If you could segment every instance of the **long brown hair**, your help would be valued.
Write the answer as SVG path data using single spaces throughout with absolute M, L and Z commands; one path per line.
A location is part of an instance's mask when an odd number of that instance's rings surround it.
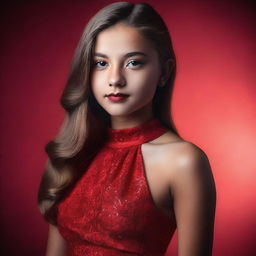
M 93 65 L 92 55 L 94 50 L 96 38 L 99 33 L 105 29 L 119 22 L 122 22 L 139 30 L 145 38 L 151 41 L 158 53 L 161 65 L 163 66 L 169 58 L 173 64 L 171 75 L 162 88 L 158 86 L 153 99 L 153 114 L 170 130 L 174 133 L 179 136 L 171 118 L 170 105 L 176 71 L 176 60 L 170 36 L 167 27 L 159 14 L 148 4 L 144 3 L 134 4 L 127 2 L 115 2 L 103 8 L 93 16 L 85 28 L 75 52 L 70 72 L 63 92 L 60 100 L 61 104 L 65 111 L 65 117 L 59 132 L 54 139 L 48 142 L 44 148 L 48 156 L 38 193 L 38 202 L 40 211 L 48 222 L 52 224 L 57 225 L 56 219 L 57 215 L 57 204 L 68 194 L 85 171 L 88 165 L 98 151 L 103 145 L 107 137 L 107 128 L 110 124 L 110 116 L 97 102 L 90 88 L 90 73 Z

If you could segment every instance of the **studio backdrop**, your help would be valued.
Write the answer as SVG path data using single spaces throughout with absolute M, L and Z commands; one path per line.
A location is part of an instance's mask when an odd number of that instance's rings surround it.
M 253 6 L 247 1 L 205 1 L 201 0 L 187 1 L 153 1 L 147 1 L 161 14 L 169 28 L 177 58 L 177 74 L 172 102 L 172 111 L 174 122 L 183 138 L 194 143 L 203 149 L 208 156 L 216 183 L 217 198 L 213 252 L 213 256 L 248 256 L 255 255 L 256 219 L 256 208 L 255 197 L 256 193 L 255 156 L 256 143 L 255 139 L 256 123 L 255 44 L 255 24 L 253 14 Z M 13 2 L 1 6 L 1 56 L 0 60 L 1 102 L 1 147 L 0 166 L 1 170 L 0 189 L 1 252 L 4 256 L 43 256 L 46 248 L 48 225 L 43 219 L 37 207 L 37 191 L 47 156 L 44 150 L 46 143 L 56 135 L 64 117 L 64 111 L 60 105 L 59 100 L 66 81 L 75 48 L 87 22 L 100 8 L 114 1 L 65 1 Z M 168 248 L 167 256 L 177 255 L 177 231 Z

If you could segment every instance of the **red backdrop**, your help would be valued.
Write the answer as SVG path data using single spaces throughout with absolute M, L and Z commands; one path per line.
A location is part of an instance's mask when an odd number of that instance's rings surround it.
M 186 139 L 195 143 L 207 153 L 213 170 L 217 191 L 217 201 L 213 255 L 218 256 L 254 255 L 254 240 L 256 236 L 255 171 L 255 133 L 256 129 L 255 110 L 256 91 L 255 82 L 255 40 L 252 5 L 245 1 L 241 4 L 237 1 L 199 1 L 149 1 L 162 15 L 169 27 L 177 57 L 178 70 L 172 105 L 174 120 L 182 136 Z M 56 135 L 65 113 L 58 102 L 69 70 L 69 66 L 76 46 L 85 25 L 95 12 L 112 1 L 99 1 L 86 1 L 45 3 L 10 4 L 2 7 L 1 48 L 1 97 L 1 177 L 0 184 L 2 249 L 6 253 L 0 255 L 44 255 L 48 226 L 38 211 L 36 197 L 40 179 L 47 156 L 44 150 L 45 144 Z M 170 244 L 167 255 L 177 255 L 177 233 Z

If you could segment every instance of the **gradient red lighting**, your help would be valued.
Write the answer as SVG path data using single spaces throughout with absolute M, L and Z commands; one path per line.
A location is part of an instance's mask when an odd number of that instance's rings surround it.
M 217 201 L 213 252 L 214 256 L 246 256 L 256 255 L 255 243 L 256 231 L 256 203 L 255 152 L 256 144 L 255 135 L 256 127 L 255 44 L 255 24 L 253 16 L 253 7 L 249 1 L 153 1 L 146 1 L 153 5 L 163 17 L 167 24 L 171 34 L 177 58 L 177 75 L 172 104 L 173 117 L 176 125 L 182 136 L 202 148 L 208 156 L 212 167 L 217 189 Z M 85 25 L 95 12 L 112 1 L 104 1 L 66 1 L 59 3 L 14 3 L 3 6 L 2 25 L 2 51 L 0 63 L 1 67 L 1 159 L 1 229 L 4 255 L 44 255 L 48 228 L 37 208 L 36 196 L 46 157 L 44 146 L 57 132 L 65 113 L 58 102 L 67 76 L 74 51 Z M 168 249 L 167 256 L 177 255 L 177 232 Z

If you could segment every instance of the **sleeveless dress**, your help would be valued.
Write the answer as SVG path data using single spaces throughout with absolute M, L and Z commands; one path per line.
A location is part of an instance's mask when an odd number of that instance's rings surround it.
M 138 126 L 121 129 L 113 129 L 108 127 L 108 138 L 105 144 L 93 159 L 86 171 L 66 198 L 58 204 L 57 224 L 60 233 L 68 243 L 68 256 L 89 256 L 93 255 L 102 256 L 142 255 L 151 256 L 163 256 L 174 233 L 176 228 L 176 223 L 160 211 L 154 203 L 147 181 L 141 149 L 141 144 L 148 142 L 155 139 L 165 133 L 168 129 L 163 126 L 156 117 Z

